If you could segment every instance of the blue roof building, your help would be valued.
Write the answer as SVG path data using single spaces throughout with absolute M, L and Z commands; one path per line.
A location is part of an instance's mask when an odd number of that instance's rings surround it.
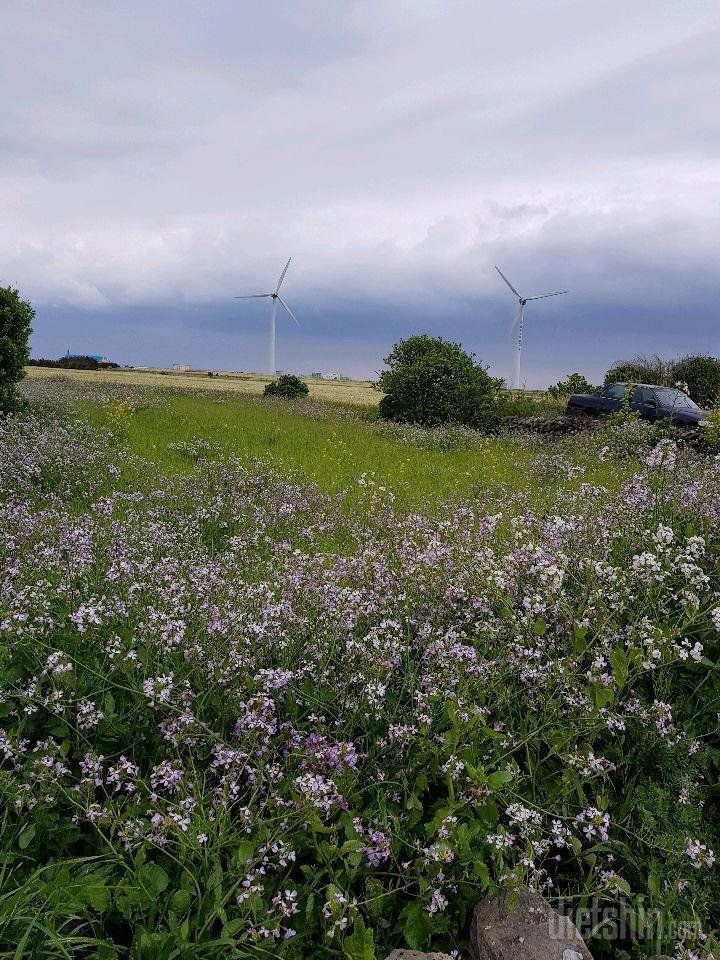
M 78 354 L 76 353 L 72 353 L 68 350 L 65 355 L 63 359 L 73 359 L 88 358 L 94 360 L 99 363 L 104 362 L 108 362 L 107 357 L 100 355 L 94 355 L 87 353 Z

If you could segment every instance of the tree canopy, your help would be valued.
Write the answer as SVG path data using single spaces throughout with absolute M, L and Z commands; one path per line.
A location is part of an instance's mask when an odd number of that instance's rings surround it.
M 492 430 L 498 425 L 502 415 L 502 403 L 499 392 L 502 381 L 489 376 L 487 370 L 457 344 L 422 334 L 398 342 L 384 362 L 388 368 L 380 373 L 378 387 L 386 393 L 379 405 L 380 414 L 384 419 L 415 423 L 428 427 L 454 422 L 477 429 Z
M 29 358 L 29 347 L 28 342 L 35 313 L 30 303 L 21 299 L 18 290 L 11 287 L 0 287 L 0 412 L 11 412 L 18 409 L 22 404 L 15 385 L 24 377 L 24 368 Z

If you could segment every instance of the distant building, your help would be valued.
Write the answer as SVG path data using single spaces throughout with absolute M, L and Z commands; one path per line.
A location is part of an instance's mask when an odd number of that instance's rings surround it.
M 105 356 L 89 354 L 90 353 L 71 353 L 68 349 L 63 359 L 77 359 L 88 358 L 99 363 L 109 363 L 108 358 Z
M 348 376 L 335 372 L 324 372 L 319 375 L 322 379 L 326 380 L 335 381 L 347 381 L 350 379 Z
M 324 375 L 320 372 L 314 372 L 309 374 L 309 377 L 312 378 L 321 379 Z
M 172 365 L 172 372 L 186 372 L 191 369 L 189 364 L 180 363 L 176 363 Z

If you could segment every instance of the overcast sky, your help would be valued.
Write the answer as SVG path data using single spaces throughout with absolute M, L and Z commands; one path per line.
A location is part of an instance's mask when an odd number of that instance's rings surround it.
M 512 297 L 492 268 L 497 262 L 524 294 L 567 288 L 570 294 L 528 306 L 522 372 L 528 386 L 540 386 L 576 369 L 597 380 L 611 361 L 640 351 L 672 355 L 695 350 L 720 355 L 718 257 L 720 253 L 720 2 L 716 0 L 425 0 L 262 0 L 85 0 L 0 0 L 4 51 L 0 59 L 0 283 L 16 284 L 37 309 L 32 355 L 56 357 L 65 351 L 103 353 L 121 363 L 169 364 L 177 361 L 223 369 L 262 369 L 267 332 L 267 301 L 233 301 L 233 295 L 272 289 L 288 255 L 293 258 L 283 291 L 303 326 L 279 319 L 278 367 L 299 372 L 334 369 L 357 376 L 373 374 L 397 338 L 424 331 L 458 340 L 502 377 L 512 372 Z

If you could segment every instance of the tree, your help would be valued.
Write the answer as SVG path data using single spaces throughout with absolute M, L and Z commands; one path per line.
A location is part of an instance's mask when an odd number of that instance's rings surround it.
M 11 287 L 0 288 L 0 412 L 6 413 L 15 411 L 21 408 L 23 402 L 16 389 L 16 384 L 24 377 L 24 368 L 29 358 L 29 348 L 28 341 L 35 313 L 30 303 L 20 299 L 19 291 Z
M 585 394 L 592 393 L 597 389 L 584 376 L 576 372 L 570 374 L 565 381 L 559 381 L 555 384 L 549 387 L 547 392 L 555 399 L 560 399 L 568 397 L 574 394 Z
M 478 363 L 457 344 L 422 334 L 397 343 L 384 362 L 390 368 L 381 372 L 377 386 L 386 393 L 379 405 L 380 414 L 383 419 L 415 423 L 428 427 L 454 422 L 482 430 L 493 430 L 498 426 L 503 414 L 503 403 L 499 392 L 502 381 L 489 376 L 485 368 Z
M 309 393 L 309 389 L 306 383 L 294 375 L 284 374 L 275 380 L 267 384 L 264 390 L 264 395 L 280 397 L 287 399 L 296 399 Z
M 680 383 L 686 386 L 690 397 L 701 407 L 710 407 L 716 403 L 720 395 L 720 360 L 711 356 L 697 355 L 689 355 L 671 363 L 672 383 Z

